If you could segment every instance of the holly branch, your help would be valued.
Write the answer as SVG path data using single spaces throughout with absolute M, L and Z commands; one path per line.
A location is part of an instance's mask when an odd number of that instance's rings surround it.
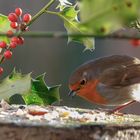
M 31 15 L 27 13 L 23 15 L 23 19 L 21 16 L 22 16 L 22 9 L 20 8 L 16 8 L 14 13 L 10 13 L 8 16 L 9 22 L 10 20 L 10 25 L 11 29 L 7 31 L 8 32 L 4 34 L 6 35 L 8 39 L 7 40 L 9 41 L 1 41 L 0 44 L 0 48 L 4 50 L 1 51 L 0 64 L 3 64 L 1 63 L 5 61 L 3 60 L 10 59 L 12 56 L 12 49 L 16 48 L 18 44 L 19 45 L 22 45 L 24 43 L 24 39 L 25 38 L 21 37 L 24 32 L 28 30 L 29 26 L 43 14 L 47 11 L 50 6 L 56 1 L 54 0 L 49 0 L 51 1 L 47 3 L 36 15 L 31 18 Z M 0 74 L 4 73 L 3 72 L 3 68 L 1 66 L 0 68 Z

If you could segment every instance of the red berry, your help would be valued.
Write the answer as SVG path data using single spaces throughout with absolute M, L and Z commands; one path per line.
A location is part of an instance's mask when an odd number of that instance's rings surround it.
M 19 38 L 17 37 L 12 37 L 11 40 L 11 42 L 15 42 L 17 45 L 19 41 Z
M 30 14 L 25 14 L 23 17 L 23 21 L 27 23 L 31 21 L 31 17 L 32 18 Z
M 12 37 L 11 40 L 11 42 L 13 42 L 17 44 L 22 45 L 24 42 L 24 38 L 22 37 Z
M 10 24 L 11 28 L 16 29 L 18 27 L 18 23 L 16 22 L 11 22 Z
M 11 13 L 8 15 L 8 19 L 12 22 L 17 22 L 17 18 L 18 18 L 16 14 L 15 13 Z
M 130 43 L 135 47 L 136 47 L 140 46 L 140 39 L 133 39 L 129 41 L 131 42 Z
M 10 50 L 6 50 L 4 53 L 4 57 L 7 59 L 10 59 L 12 56 L 12 52 Z
M 0 67 L 0 75 L 3 73 L 3 69 L 4 68 Z
M 18 44 L 21 45 L 24 43 L 24 38 L 22 37 L 18 37 L 19 41 L 18 39 Z
M 22 9 L 21 8 L 17 8 L 16 7 L 15 12 L 17 16 L 21 16 L 22 14 Z
M 14 34 L 12 30 L 8 30 L 10 31 L 7 31 L 7 36 L 10 37 L 14 35 L 12 34 Z
M 16 48 L 17 44 L 18 43 L 12 42 L 10 44 L 10 48 Z
M 6 42 L 2 41 L 0 43 L 0 48 L 6 48 L 7 45 Z

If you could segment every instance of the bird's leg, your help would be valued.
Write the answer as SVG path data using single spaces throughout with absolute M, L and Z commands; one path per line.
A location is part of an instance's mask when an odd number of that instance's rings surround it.
M 119 111 L 123 109 L 132 104 L 136 102 L 136 100 L 133 100 L 124 105 L 122 105 L 114 109 L 109 112 L 111 114 Z

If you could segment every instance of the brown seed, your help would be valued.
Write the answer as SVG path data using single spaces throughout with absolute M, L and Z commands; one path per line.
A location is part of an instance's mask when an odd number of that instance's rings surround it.
M 117 6 L 113 6 L 113 10 L 116 11 L 118 10 L 118 7 Z
M 132 7 L 132 3 L 128 1 L 127 3 L 126 1 L 126 5 L 130 8 Z
M 105 27 L 101 27 L 100 30 L 102 33 L 106 32 L 106 31 Z

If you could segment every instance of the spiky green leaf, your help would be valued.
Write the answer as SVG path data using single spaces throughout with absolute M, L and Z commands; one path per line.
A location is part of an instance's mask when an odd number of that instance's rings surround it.
M 60 85 L 55 86 L 51 87 L 48 87 L 45 82 L 44 80 L 45 74 L 43 74 L 39 76 L 35 79 L 32 79 L 32 86 L 30 92 L 24 96 L 24 97 L 26 104 L 33 104 L 44 105 L 48 105 L 58 101 L 60 101 L 60 97 L 59 92 Z
M 10 26 L 10 23 L 7 16 L 0 14 L 0 33 L 7 33 L 8 30 L 12 30 Z M 10 42 L 8 41 L 10 41 L 8 37 L 4 36 L 0 36 L 0 41 L 4 41 L 8 43 Z
M 7 77 L 0 82 L 0 100 L 3 99 L 7 99 L 11 97 L 12 95 L 19 94 L 23 95 L 25 93 L 30 90 L 31 86 L 31 76 L 30 76 L 31 74 L 22 75 L 22 74 L 17 72 L 14 70 L 11 75 Z
M 81 25 L 80 24 L 80 23 L 77 16 L 79 12 L 79 10 L 76 10 L 76 6 L 75 5 L 73 6 L 67 6 L 60 10 L 62 11 L 55 13 L 54 14 L 58 15 L 62 20 L 63 18 L 64 24 L 64 25 L 69 35 L 70 34 L 84 34 L 88 33 L 86 32 L 84 27 Z M 94 50 L 94 40 L 91 38 L 80 38 L 77 36 L 73 37 L 68 37 L 68 43 L 72 41 L 74 41 L 84 44 L 84 45 L 86 48 L 85 50 L 89 49 L 90 50 Z
M 46 74 L 43 74 L 35 78 L 36 79 L 31 78 L 31 73 L 29 74 L 24 75 L 18 72 L 14 69 L 12 73 L 6 78 L 2 81 L 0 83 L 0 100 L 4 99 L 8 101 L 9 101 L 10 104 L 31 104 L 44 105 L 48 105 L 58 101 L 60 101 L 59 91 L 60 85 L 58 85 L 50 87 L 47 86 L 44 79 L 45 75 Z

